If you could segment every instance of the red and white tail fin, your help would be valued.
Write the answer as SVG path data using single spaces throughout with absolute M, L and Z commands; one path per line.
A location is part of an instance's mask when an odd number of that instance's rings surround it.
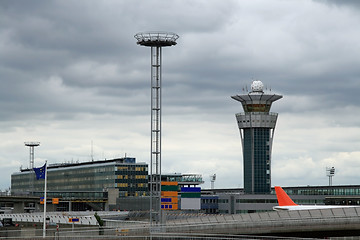
M 296 206 L 297 204 L 292 201 L 292 200 L 280 186 L 275 186 L 275 191 L 276 193 L 279 206 Z

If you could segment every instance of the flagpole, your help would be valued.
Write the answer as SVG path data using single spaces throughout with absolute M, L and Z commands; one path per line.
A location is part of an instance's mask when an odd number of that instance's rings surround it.
M 47 196 L 47 159 L 45 162 L 45 178 L 44 195 L 44 212 L 43 217 L 44 215 L 43 224 L 43 238 L 47 237 L 46 236 L 46 212 Z

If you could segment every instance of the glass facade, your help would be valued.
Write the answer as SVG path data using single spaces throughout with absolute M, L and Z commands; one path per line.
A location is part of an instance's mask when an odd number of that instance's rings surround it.
M 148 194 L 148 165 L 144 163 L 135 163 L 135 158 L 123 158 L 104 161 L 98 161 L 83 163 L 62 164 L 50 165 L 47 170 L 47 188 L 50 195 L 67 198 L 86 199 L 97 199 L 105 197 L 101 192 L 106 192 L 109 188 L 119 188 L 119 196 L 143 196 Z M 11 188 L 13 193 L 25 193 L 34 194 L 43 192 L 44 184 L 44 180 L 36 180 L 34 171 L 26 169 L 21 172 L 12 174 L 11 179 Z
M 314 187 L 310 186 L 306 187 L 285 187 L 283 188 L 286 193 L 290 195 L 321 195 L 346 196 L 360 195 L 360 186 L 354 185 L 344 186 L 340 185 L 338 186 L 324 186 Z M 272 190 L 272 193 L 275 194 L 275 190 Z
M 133 165 L 126 164 L 121 165 L 117 165 L 115 174 L 116 178 L 115 181 L 116 185 L 115 187 L 119 189 L 120 197 L 135 196 L 144 196 L 148 195 L 148 168 L 147 164 L 131 164 Z
M 244 131 L 244 139 L 243 141 L 244 145 L 243 149 L 244 167 L 244 189 L 246 193 L 269 193 L 271 188 L 270 173 L 270 129 L 266 128 L 245 128 Z
M 162 181 L 166 181 L 173 182 L 175 181 L 179 183 L 179 185 L 198 185 L 204 183 L 202 176 L 203 175 L 197 174 L 187 174 L 175 173 L 173 174 L 162 174 L 161 179 Z
M 217 214 L 218 212 L 218 196 L 201 196 L 201 209 L 203 213 L 208 214 Z

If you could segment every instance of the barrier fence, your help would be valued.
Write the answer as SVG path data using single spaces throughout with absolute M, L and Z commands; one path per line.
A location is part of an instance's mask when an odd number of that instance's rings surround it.
M 302 231 L 323 231 L 346 230 L 355 230 L 360 229 L 360 208 L 352 208 L 313 210 L 290 211 L 268 212 L 244 214 L 203 216 L 196 218 L 179 219 L 167 222 L 167 224 L 156 228 L 149 229 L 149 222 L 127 221 L 105 220 L 105 227 L 86 227 L 79 225 L 68 225 L 65 227 L 50 226 L 47 230 L 47 239 L 151 239 L 183 239 L 232 239 L 236 238 L 259 239 L 258 237 L 269 233 L 278 233 Z M 0 228 L 0 239 L 42 239 L 42 230 L 40 227 L 28 226 L 20 226 L 9 228 Z M 271 238 L 267 235 L 266 239 Z M 249 234 L 257 236 L 249 236 Z

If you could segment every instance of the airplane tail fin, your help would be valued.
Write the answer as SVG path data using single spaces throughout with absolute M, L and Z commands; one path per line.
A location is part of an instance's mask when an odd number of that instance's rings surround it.
M 287 206 L 298 205 L 292 201 L 292 200 L 280 186 L 275 186 L 275 190 L 277 197 L 279 206 Z

